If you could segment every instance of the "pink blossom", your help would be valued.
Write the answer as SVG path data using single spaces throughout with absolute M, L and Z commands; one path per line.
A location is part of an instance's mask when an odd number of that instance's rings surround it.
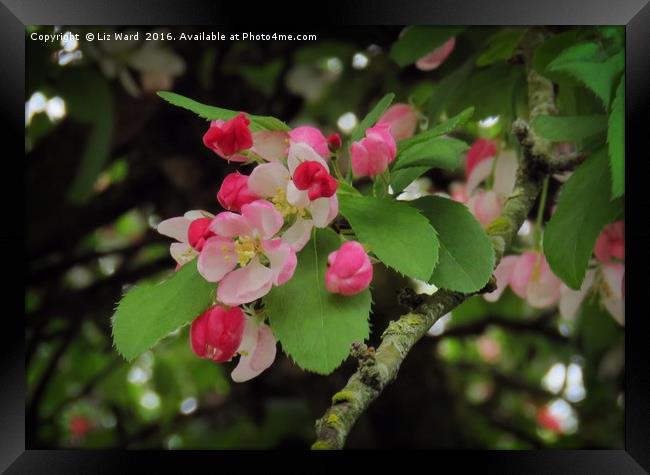
M 329 254 L 328 259 L 328 267 L 325 277 L 326 287 L 329 292 L 345 295 L 354 295 L 366 289 L 369 285 L 373 276 L 373 268 L 368 255 L 362 245 L 355 241 L 348 241 L 341 246 L 338 250 Z
M 298 190 L 307 190 L 310 201 L 323 197 L 330 197 L 335 194 L 338 184 L 336 180 L 331 176 L 326 168 L 320 163 L 313 161 L 307 161 L 299 165 L 295 170 L 293 174 L 293 182 Z
M 625 267 L 623 263 L 610 262 L 605 264 L 601 263 L 595 268 L 587 270 L 585 277 L 579 290 L 574 290 L 562 283 L 561 294 L 559 304 L 560 314 L 567 319 L 573 319 L 585 298 L 593 288 L 596 292 L 601 303 L 620 325 L 624 325 L 624 281 Z
M 275 236 L 283 226 L 283 217 L 269 201 L 258 200 L 242 206 L 241 214 L 226 212 L 219 213 L 212 221 L 210 228 L 216 235 L 207 240 L 198 258 L 198 271 L 208 282 L 218 282 L 217 300 L 227 305 L 234 306 L 251 302 L 267 294 L 273 285 L 281 285 L 292 277 L 297 262 L 295 253 L 291 246 Z
M 493 141 L 479 137 L 472 145 L 467 154 L 465 173 L 468 180 L 475 167 L 480 163 L 485 160 L 496 156 L 496 145 Z
M 531 307 L 538 308 L 549 307 L 557 303 L 560 297 L 561 282 L 552 272 L 543 254 L 535 251 L 529 251 L 517 256 L 505 256 L 494 271 L 497 282 L 497 289 L 484 296 L 487 301 L 497 301 L 508 284 L 515 294 L 526 301 Z
M 212 306 L 193 321 L 190 328 L 190 341 L 192 349 L 197 356 L 217 362 L 224 362 L 230 360 L 235 354 L 241 342 L 244 333 L 245 319 L 244 314 L 238 306 L 228 309 L 221 306 Z
M 242 112 L 235 117 L 227 121 L 219 120 L 212 121 L 208 130 L 203 137 L 203 142 L 205 146 L 213 151 L 218 155 L 230 161 L 240 162 L 244 162 L 249 159 L 238 153 L 251 148 L 253 144 L 252 134 L 249 127 L 250 121 Z
M 192 210 L 184 214 L 184 216 L 171 218 L 163 221 L 158 224 L 157 229 L 159 233 L 172 238 L 178 241 L 171 244 L 170 249 L 170 253 L 179 266 L 181 266 L 197 257 L 205 242 L 206 236 L 211 237 L 211 230 L 203 228 L 204 219 L 211 219 L 215 216 L 205 211 L 197 210 Z M 196 221 L 200 222 L 192 227 L 192 223 Z M 190 236 L 190 229 L 192 229 L 192 236 Z
M 480 190 L 473 196 L 468 201 L 467 205 L 472 213 L 483 226 L 486 226 L 496 219 L 500 215 L 503 204 L 500 198 L 495 191 L 490 190 L 488 191 Z
M 237 365 L 231 374 L 233 381 L 238 382 L 245 382 L 255 377 L 272 365 L 276 355 L 276 340 L 269 326 L 261 322 L 255 317 L 247 317 L 244 333 L 241 343 L 237 351 L 241 356 Z
M 416 67 L 423 71 L 428 71 L 436 69 L 444 62 L 454 49 L 455 45 L 455 37 L 452 37 L 440 46 L 416 61 Z
M 604 263 L 608 263 L 615 259 L 620 260 L 624 260 L 625 254 L 625 244 L 624 221 L 617 221 L 606 226 L 598 238 L 595 245 L 594 253 L 599 261 Z
M 390 124 L 386 123 L 382 123 L 366 130 L 365 138 L 359 141 L 355 142 L 351 145 L 351 156 L 352 168 L 354 175 L 358 177 L 367 176 L 373 177 L 383 173 L 387 170 L 388 165 L 394 161 L 396 157 L 396 145 L 395 140 L 390 133 Z
M 302 249 L 309 239 L 313 227 L 323 228 L 328 226 L 338 213 L 338 200 L 336 194 L 326 197 L 319 197 L 311 201 L 308 190 L 299 190 L 292 178 L 299 166 L 307 162 L 317 162 L 329 173 L 329 168 L 326 161 L 305 143 L 296 143 L 289 146 L 288 158 L 286 167 L 282 162 L 274 162 L 258 165 L 251 173 L 248 184 L 251 191 L 271 201 L 282 216 L 290 225 L 282 235 L 282 239 L 291 245 L 296 252 Z
M 303 126 L 293 129 L 288 133 L 290 141 L 290 144 L 304 143 L 310 146 L 317 154 L 326 159 L 329 155 L 329 150 L 328 141 L 321 131 L 315 127 L 307 126 Z
M 396 141 L 402 140 L 411 137 L 416 131 L 418 120 L 418 116 L 416 110 L 408 104 L 402 103 L 396 103 L 387 109 L 377 122 L 377 124 L 388 123 L 390 126 L 390 133 Z
M 241 210 L 241 206 L 254 201 L 260 198 L 248 188 L 248 176 L 236 172 L 230 174 L 225 177 L 217 194 L 217 199 L 223 208 L 227 210 L 237 212 Z

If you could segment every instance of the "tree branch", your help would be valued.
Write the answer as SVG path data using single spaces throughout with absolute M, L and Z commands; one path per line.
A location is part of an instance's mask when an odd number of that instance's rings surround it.
M 316 423 L 316 440 L 311 449 L 342 449 L 350 431 L 358 418 L 396 376 L 403 361 L 413 346 L 437 320 L 474 294 L 467 295 L 442 289 L 432 295 L 422 297 L 422 301 L 409 312 L 389 324 L 377 349 L 361 351 L 359 368 L 351 377 L 345 387 L 332 397 L 332 405 Z M 524 155 L 519 167 L 514 190 L 505 203 L 501 215 L 488 226 L 487 232 L 491 239 L 498 263 L 532 208 L 541 189 L 543 178 L 551 171 L 549 166 L 539 167 L 540 163 L 552 163 L 552 150 L 549 142 L 532 134 L 527 134 L 523 143 Z M 543 36 L 537 29 L 531 29 L 523 38 L 522 47 L 527 68 L 529 112 L 529 121 L 541 114 L 555 113 L 553 85 L 530 67 L 533 49 L 543 40 Z M 515 135 L 521 140 L 518 127 L 514 126 Z

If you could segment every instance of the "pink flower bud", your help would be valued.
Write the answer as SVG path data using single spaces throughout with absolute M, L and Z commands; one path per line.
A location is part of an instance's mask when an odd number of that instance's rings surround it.
M 551 412 L 548 407 L 543 407 L 538 409 L 536 418 L 539 426 L 545 429 L 547 429 L 553 432 L 560 433 L 563 431 L 562 426 L 558 420 Z
M 491 140 L 480 138 L 474 142 L 467 154 L 466 167 L 466 177 L 469 178 L 473 170 L 478 164 L 487 159 L 496 155 L 496 144 Z
M 454 49 L 455 45 L 455 37 L 452 37 L 442 45 L 426 55 L 417 60 L 415 67 L 423 71 L 428 71 L 436 69 L 444 62 Z
M 334 133 L 327 137 L 327 142 L 329 146 L 330 150 L 335 151 L 341 148 L 342 144 L 342 140 L 339 134 L 338 133 Z
M 373 268 L 369 258 L 362 245 L 355 241 L 348 241 L 341 246 L 338 251 L 331 252 L 328 257 L 328 267 L 325 277 L 326 287 L 329 292 L 345 295 L 353 295 L 362 291 L 368 287 L 373 277 Z
M 354 142 L 351 147 L 351 154 L 352 168 L 354 175 L 358 177 L 365 176 L 375 176 L 381 174 L 387 170 L 389 164 L 395 160 L 397 147 L 396 146 L 395 140 L 389 131 L 390 125 L 386 123 L 376 125 L 366 130 L 366 137 L 358 142 Z
M 234 356 L 242 341 L 245 325 L 245 315 L 239 307 L 233 307 L 228 310 L 220 306 L 213 306 L 193 321 L 190 330 L 190 340 L 192 349 L 198 357 L 212 360 L 216 362 L 224 362 L 229 360 Z
M 311 147 L 317 154 L 324 158 L 329 157 L 329 153 L 328 141 L 319 129 L 309 126 L 302 126 L 291 130 L 288 134 L 291 143 L 305 143 Z
M 188 229 L 188 242 L 195 250 L 200 251 L 202 250 L 206 240 L 215 235 L 209 228 L 212 218 L 199 218 L 191 222 Z
M 617 221 L 606 226 L 598 238 L 595 245 L 594 252 L 598 260 L 604 263 L 610 263 L 613 258 L 621 260 L 624 260 L 625 256 L 625 244 L 624 221 Z
M 248 186 L 248 176 L 235 172 L 225 177 L 217 194 L 217 200 L 224 209 L 235 212 L 239 212 L 242 206 L 261 198 L 251 191 Z
M 308 190 L 308 196 L 311 201 L 324 197 L 328 198 L 335 194 L 338 184 L 336 180 L 331 176 L 327 170 L 321 163 L 314 161 L 305 161 L 298 166 L 295 170 L 292 178 L 293 182 L 297 189 L 302 190 Z
M 416 131 L 418 120 L 418 116 L 414 108 L 407 104 L 401 103 L 397 103 L 388 108 L 380 118 L 377 123 L 388 123 L 390 126 L 390 132 L 396 141 L 402 140 L 411 137 Z
M 210 127 L 203 137 L 203 142 L 206 147 L 210 149 L 223 158 L 234 161 L 242 162 L 247 160 L 245 156 L 235 155 L 239 152 L 249 149 L 253 146 L 253 141 L 252 134 L 249 127 L 250 121 L 243 112 L 226 122 L 220 120 L 212 121 Z

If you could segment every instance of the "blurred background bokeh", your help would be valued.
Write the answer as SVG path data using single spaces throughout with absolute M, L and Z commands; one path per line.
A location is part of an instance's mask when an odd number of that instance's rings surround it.
M 169 241 L 153 230 L 159 221 L 190 209 L 221 210 L 214 196 L 223 177 L 235 169 L 203 146 L 201 138 L 208 124 L 187 111 L 173 107 L 154 94 L 158 90 L 171 90 L 208 104 L 281 118 L 293 126 L 308 123 L 345 136 L 384 93 L 396 92 L 396 101 L 418 103 L 436 93 L 439 81 L 458 69 L 497 28 L 473 28 L 458 38 L 455 52 L 443 66 L 431 73 L 397 66 L 386 53 L 402 28 L 396 27 L 310 30 L 319 40 L 290 42 L 134 41 L 93 42 L 79 41 L 45 42 L 26 40 L 27 85 L 25 129 L 28 273 L 26 294 L 27 442 L 28 448 L 164 448 L 168 449 L 269 448 L 308 448 L 314 437 L 313 424 L 355 368 L 352 360 L 328 377 L 303 372 L 282 354 L 269 370 L 251 382 L 236 385 L 229 378 L 231 364 L 219 365 L 196 358 L 189 348 L 187 326 L 129 364 L 112 348 L 110 318 L 120 295 L 135 283 L 160 281 L 174 269 L 168 250 Z M 498 303 L 489 304 L 477 296 L 438 322 L 407 358 L 398 378 L 360 419 L 347 444 L 352 448 L 623 448 L 623 329 L 596 304 L 586 304 L 577 319 L 564 322 L 555 311 L 535 311 L 508 291 Z M 444 107 L 477 106 L 477 119 L 500 116 L 496 134 L 511 120 L 513 97 L 525 96 L 525 86 L 515 64 L 498 63 L 491 85 L 478 84 L 470 98 L 466 94 Z M 371 343 L 376 343 L 388 321 L 404 312 L 396 303 L 395 290 L 406 284 L 401 277 L 378 265 L 375 272 Z M 456 176 L 436 169 L 427 175 L 431 186 L 443 190 Z M 104 31 L 207 32 L 213 28 L 119 28 Z M 75 27 L 29 27 L 26 32 L 53 33 L 99 31 Z

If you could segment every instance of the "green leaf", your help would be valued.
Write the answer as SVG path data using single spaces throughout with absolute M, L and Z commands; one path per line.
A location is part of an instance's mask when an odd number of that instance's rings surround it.
M 535 49 L 532 60 L 532 67 L 539 73 L 544 76 L 548 76 L 547 66 L 564 50 L 576 44 L 578 32 L 577 30 L 571 30 L 566 32 L 552 36 Z M 553 79 L 551 76 L 549 79 Z
M 398 152 L 401 153 L 406 151 L 415 146 L 429 141 L 434 138 L 447 134 L 466 124 L 472 116 L 474 112 L 474 107 L 468 107 L 457 115 L 437 125 L 426 131 L 409 138 L 398 143 Z
M 403 201 L 396 201 L 390 198 L 377 198 L 366 196 L 355 196 L 345 195 L 340 198 L 340 212 L 350 223 L 360 241 L 364 244 L 386 265 L 407 276 L 422 280 L 428 280 L 438 259 L 438 242 L 435 230 L 420 212 Z
M 426 166 L 421 167 L 414 167 L 406 168 L 391 172 L 391 181 L 390 185 L 394 195 L 397 195 L 403 191 L 407 186 L 429 170 L 432 167 Z
M 184 96 L 172 92 L 164 91 L 159 91 L 157 94 L 166 101 L 173 105 L 183 108 L 195 113 L 200 117 L 209 120 L 227 120 L 236 116 L 239 112 L 200 103 Z M 288 131 L 291 128 L 286 124 L 278 119 L 268 116 L 262 116 L 247 114 L 251 122 L 251 130 L 255 131 L 264 130 Z
M 450 38 L 456 36 L 464 30 L 464 27 L 448 27 L 426 26 L 412 26 L 404 29 L 397 40 L 392 46 L 390 52 L 390 56 L 399 66 L 403 67 L 413 63 L 422 57 L 431 52 L 443 44 Z
M 395 96 L 393 93 L 388 93 L 381 99 L 356 127 L 351 136 L 351 141 L 353 142 L 362 139 L 365 133 L 366 129 L 374 125 L 379 118 L 391 104 Z
M 214 283 L 208 282 L 197 272 L 196 260 L 186 264 L 168 279 L 156 285 L 143 285 L 130 290 L 120 301 L 112 321 L 114 343 L 117 349 L 127 360 L 131 360 L 151 347 L 174 330 L 191 322 L 213 303 L 216 287 Z
M 625 121 L 625 75 L 623 75 L 619 83 L 614 100 L 612 104 L 612 109 L 609 118 L 607 140 L 609 148 L 610 163 L 612 176 L 612 197 L 616 198 L 622 195 L 625 190 L 625 135 L 624 131 Z
M 449 104 L 448 113 L 452 114 L 457 113 L 471 106 L 475 108 L 474 118 L 483 119 L 487 117 L 501 115 L 507 123 L 515 114 L 515 109 L 519 94 L 525 91 L 525 78 L 523 69 L 519 66 L 501 62 L 479 70 L 470 76 L 464 84 L 453 101 Z
M 448 105 L 453 103 L 462 92 L 463 88 L 467 81 L 474 67 L 474 56 L 465 61 L 460 67 L 450 74 L 441 79 L 428 103 L 427 114 L 431 123 L 438 121 L 442 112 L 446 110 Z
M 488 40 L 488 48 L 477 58 L 476 62 L 477 66 L 483 66 L 488 65 L 500 60 L 506 60 L 510 58 L 519 44 L 526 31 L 525 27 L 515 29 L 507 28 L 497 33 Z
M 347 195 L 360 196 L 361 194 L 355 187 L 351 185 L 344 181 L 341 180 L 338 182 L 337 195 L 339 198 L 343 195 Z
M 571 141 L 579 141 L 597 134 L 603 131 L 607 128 L 607 117 L 603 115 L 575 116 L 565 117 L 543 115 L 537 117 L 533 122 L 532 126 L 535 132 L 542 137 L 554 142 Z
M 323 374 L 330 374 L 348 356 L 352 342 L 363 342 L 369 335 L 368 317 L 371 305 L 371 295 L 368 289 L 353 296 L 345 296 L 329 293 L 325 287 L 325 275 L 328 255 L 340 247 L 340 240 L 336 233 L 327 228 L 316 230 L 313 238 L 298 255 L 298 265 L 292 279 L 282 286 L 275 287 L 263 298 L 265 311 L 268 316 L 272 330 L 281 343 L 283 349 L 301 368 Z
M 464 142 L 453 138 L 441 137 L 432 139 L 428 141 L 411 147 L 405 152 L 399 155 L 394 165 L 394 170 L 404 169 L 402 168 L 425 166 L 443 168 L 449 170 L 454 170 L 459 167 L 461 154 L 469 149 L 468 145 Z
M 612 202 L 610 193 L 611 187 L 611 174 L 606 150 L 601 149 L 581 164 L 563 186 L 558 201 L 556 210 L 547 225 L 543 237 L 544 252 L 552 271 L 573 289 L 579 289 L 584 278 L 587 265 L 597 238 L 605 225 L 613 221 L 621 212 L 623 203 L 621 197 Z
M 429 281 L 438 287 L 466 293 L 480 290 L 488 281 L 493 271 L 495 258 L 491 242 L 480 224 L 469 211 L 465 205 L 446 198 L 431 196 L 427 196 L 414 201 L 414 206 L 421 210 L 436 230 L 440 244 L 440 254 L 439 261 Z
M 547 66 L 548 71 L 565 73 L 581 82 L 601 100 L 605 108 L 609 108 L 612 96 L 616 82 L 624 70 L 624 55 L 622 51 L 608 58 L 605 55 L 600 46 L 594 43 L 584 43 L 565 50 Z

